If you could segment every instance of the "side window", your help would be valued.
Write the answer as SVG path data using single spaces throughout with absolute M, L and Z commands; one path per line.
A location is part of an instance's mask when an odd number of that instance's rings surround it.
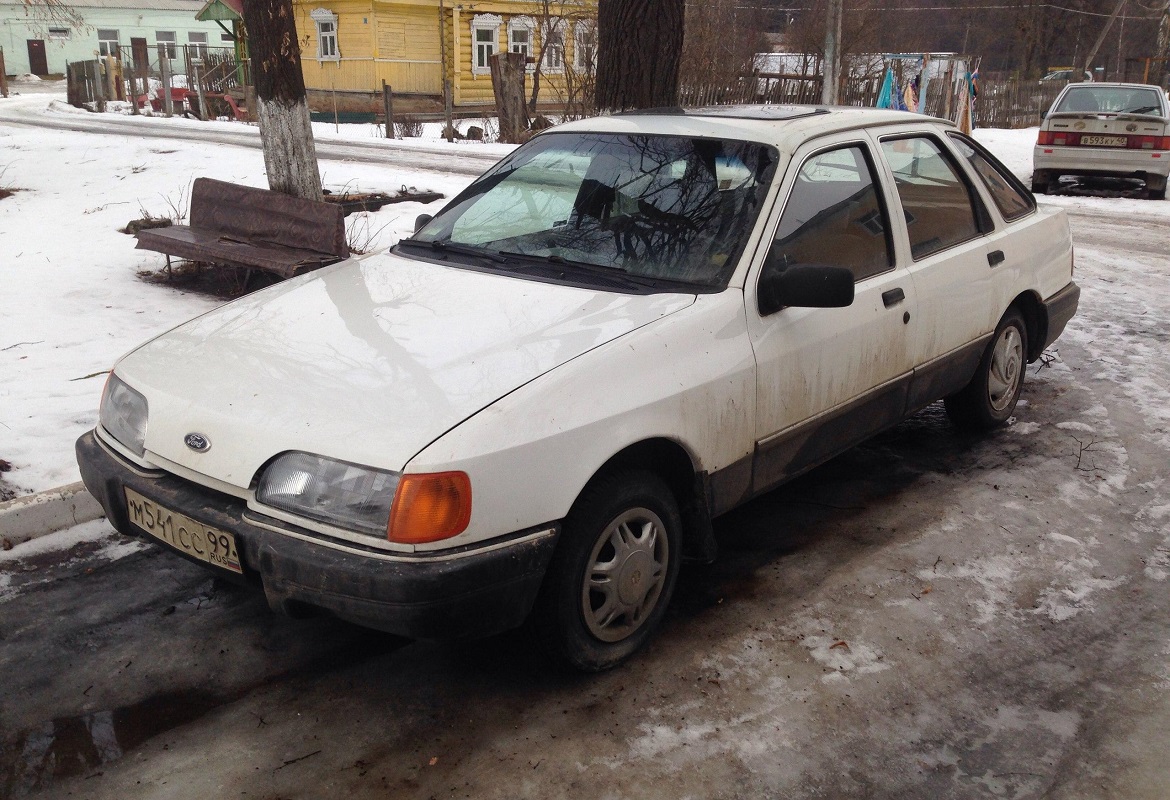
M 948 133 L 958 151 L 971 165 L 992 196 L 993 200 L 1005 219 L 1010 221 L 1026 215 L 1036 207 L 1030 195 L 1006 168 L 992 157 L 979 145 L 965 136 L 955 133 Z
M 882 140 L 882 151 L 894 174 L 896 186 L 904 212 L 911 246 L 912 257 L 917 260 L 975 237 L 981 232 L 970 191 L 958 171 L 936 142 L 926 136 Z
M 796 178 L 779 224 L 770 257 L 777 265 L 818 264 L 846 267 L 860 280 L 890 269 L 894 263 L 888 233 L 888 217 L 876 186 L 867 152 L 860 146 L 854 145 L 817 154 L 805 161 Z

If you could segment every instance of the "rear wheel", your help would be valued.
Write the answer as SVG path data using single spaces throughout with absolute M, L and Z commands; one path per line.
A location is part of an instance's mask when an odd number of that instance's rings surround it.
M 654 633 L 664 615 L 676 583 L 681 555 L 681 519 L 673 492 L 657 475 L 640 471 L 620 471 L 593 481 L 584 491 L 565 520 L 561 537 L 533 612 L 532 625 L 543 647 L 555 660 L 582 671 L 600 671 L 617 665 L 637 651 Z
M 1039 170 L 1035 170 L 1031 180 L 1031 191 L 1035 194 L 1044 194 L 1048 191 L 1049 181 L 1049 176 L 1045 171 Z
M 1151 200 L 1164 200 L 1166 196 L 1167 178 L 1162 177 L 1147 179 L 1146 184 L 1147 197 Z
M 1020 311 L 1012 306 L 1001 320 L 979 363 L 976 373 L 969 384 L 959 392 L 945 399 L 945 407 L 948 415 L 958 427 L 973 430 L 989 430 L 1004 424 L 1013 413 L 1020 395 L 1026 370 L 1028 347 L 1027 325 Z

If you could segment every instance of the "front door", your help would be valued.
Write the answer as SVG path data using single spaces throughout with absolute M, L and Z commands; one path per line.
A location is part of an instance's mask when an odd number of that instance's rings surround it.
M 786 308 L 762 317 L 749 307 L 749 328 L 757 363 L 757 448 L 752 489 L 762 491 L 808 469 L 901 418 L 913 367 L 907 331 L 916 307 L 914 284 L 907 270 L 895 263 L 890 216 L 869 141 L 843 141 L 795 158 L 796 174 L 784 187 L 788 194 L 765 268 L 782 270 L 801 263 L 847 267 L 855 276 L 855 300 L 845 308 Z
M 45 44 L 43 40 L 27 40 L 29 67 L 30 72 L 39 76 L 49 75 Z

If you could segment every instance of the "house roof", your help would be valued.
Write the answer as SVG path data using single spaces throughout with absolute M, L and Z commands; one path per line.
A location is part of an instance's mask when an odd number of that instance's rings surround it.
M 228 21 L 241 20 L 243 13 L 243 0 L 207 0 L 195 15 L 196 20 L 209 21 L 213 20 Z

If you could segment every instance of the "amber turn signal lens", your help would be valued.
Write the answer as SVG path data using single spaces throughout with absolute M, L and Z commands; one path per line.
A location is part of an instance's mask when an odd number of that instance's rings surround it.
M 463 471 L 425 474 L 405 474 L 401 477 L 393 503 L 387 533 L 389 541 L 405 544 L 427 543 L 453 537 L 466 529 L 470 521 L 472 496 L 469 477 Z

